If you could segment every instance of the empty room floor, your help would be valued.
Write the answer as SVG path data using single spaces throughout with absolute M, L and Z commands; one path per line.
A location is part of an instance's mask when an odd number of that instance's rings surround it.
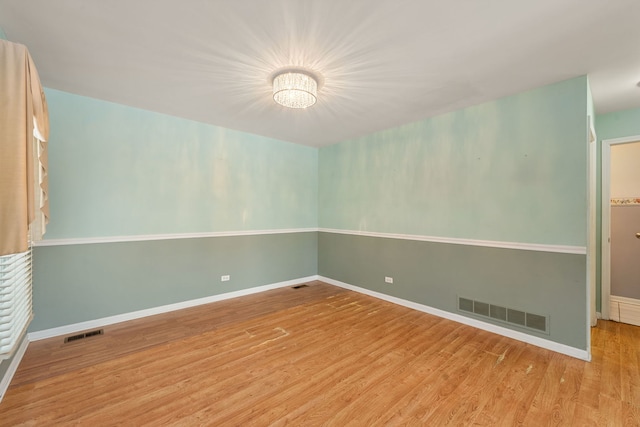
M 65 343 L 61 337 L 31 343 L 0 407 L 0 425 L 183 425 L 248 426 L 285 425 L 302 426 L 485 425 L 489 426 L 594 425 L 611 426 L 640 425 L 640 327 L 601 320 L 592 331 L 592 363 L 587 362 L 317 281 L 297 289 L 285 288 L 108 326 L 101 335 Z

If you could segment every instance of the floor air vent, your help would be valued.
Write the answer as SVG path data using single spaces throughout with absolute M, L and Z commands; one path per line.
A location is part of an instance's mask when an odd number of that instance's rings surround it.
M 96 330 L 83 333 L 71 336 L 65 337 L 64 342 L 66 343 L 90 337 L 92 336 L 103 335 L 104 333 L 103 329 L 98 329 L 100 330 Z
M 298 289 L 308 287 L 308 285 L 304 284 L 299 284 L 301 285 L 292 286 L 292 289 Z
M 466 312 L 511 324 L 545 333 L 549 333 L 548 326 L 548 318 L 545 316 L 529 313 L 522 311 L 487 303 L 460 297 L 458 297 L 458 307 L 459 311 Z

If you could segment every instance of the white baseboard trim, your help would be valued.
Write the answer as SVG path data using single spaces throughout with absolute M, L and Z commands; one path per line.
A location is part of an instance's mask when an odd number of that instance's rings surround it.
M 591 356 L 589 351 L 576 348 L 537 337 L 531 335 L 481 321 L 411 301 L 395 297 L 338 281 L 324 276 L 319 276 L 318 280 L 340 287 L 364 294 L 393 303 L 440 317 L 470 326 L 510 338 L 586 361 L 590 361 Z
M 586 254 L 586 247 L 579 246 L 510 242 L 434 236 L 353 230 L 322 228 L 299 228 L 291 229 L 252 230 L 236 231 L 212 232 L 182 233 L 145 235 L 115 236 L 76 238 L 49 239 L 33 242 L 33 247 L 40 247 L 73 245 L 129 242 L 163 240 L 222 237 L 253 236 L 262 235 L 319 232 L 407 240 L 474 246 L 547 252 L 575 254 Z
M 310 276 L 276 283 L 245 289 L 176 303 L 102 318 L 28 333 L 28 341 L 35 341 L 71 334 L 90 329 L 94 329 L 118 323 L 169 312 L 215 302 L 262 292 L 274 289 L 291 286 L 316 280 L 318 280 L 318 275 Z
M 9 386 L 14 375 L 17 370 L 20 363 L 27 349 L 29 342 L 28 336 L 25 335 L 20 345 L 16 351 L 11 362 L 8 369 L 0 380 L 0 402 L 1 402 Z
M 640 326 L 640 300 L 631 298 L 610 295 L 610 320 Z

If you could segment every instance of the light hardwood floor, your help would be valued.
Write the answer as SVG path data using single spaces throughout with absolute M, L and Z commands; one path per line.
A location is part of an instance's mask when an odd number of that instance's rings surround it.
M 61 338 L 32 342 L 0 407 L 0 425 L 75 425 L 90 426 L 123 425 L 305 426 L 486 425 L 640 426 L 640 327 L 602 321 L 592 330 L 593 361 L 589 363 L 319 282 L 300 289 L 286 288 L 105 327 L 105 335 L 64 344 Z

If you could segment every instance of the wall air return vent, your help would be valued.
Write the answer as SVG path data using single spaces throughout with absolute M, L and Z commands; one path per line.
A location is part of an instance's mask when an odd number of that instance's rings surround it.
M 96 330 L 78 334 L 71 336 L 65 337 L 64 340 L 65 343 L 71 342 L 86 338 L 93 336 L 101 335 L 105 334 L 103 329 L 98 329 L 100 330 Z
M 478 316 L 495 320 L 501 322 L 548 334 L 549 332 L 549 322 L 547 316 L 525 312 L 520 310 L 505 307 L 461 297 L 458 297 L 458 311 L 472 314 Z

